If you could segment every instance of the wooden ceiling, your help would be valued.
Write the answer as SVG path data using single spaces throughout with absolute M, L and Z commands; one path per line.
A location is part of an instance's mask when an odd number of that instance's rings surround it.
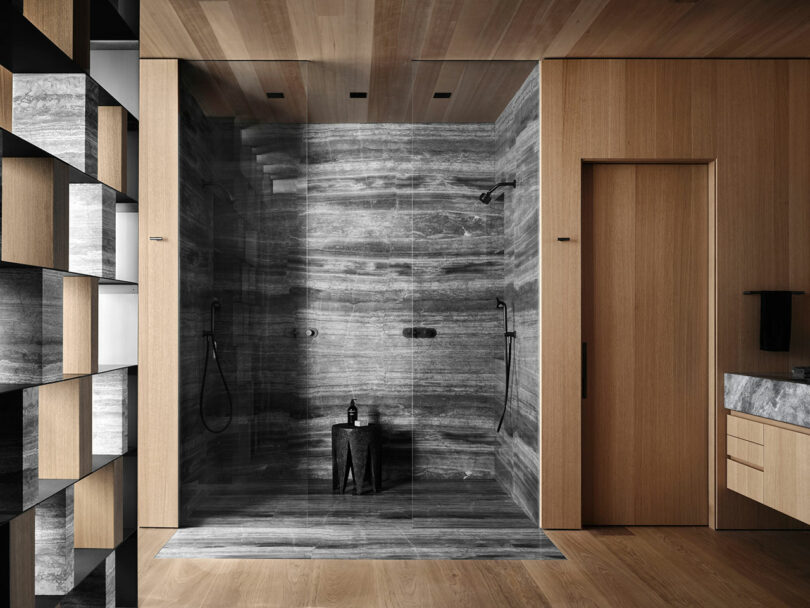
M 536 65 L 536 61 L 419 61 L 411 62 L 411 70 L 403 82 L 398 83 L 395 93 L 397 102 L 375 109 L 373 120 L 369 119 L 369 107 L 374 108 L 373 97 L 351 98 L 348 90 L 341 90 L 340 82 L 344 73 L 324 62 L 285 61 L 189 61 L 182 64 L 183 79 L 206 115 L 220 117 L 231 116 L 258 121 L 284 123 L 425 122 L 467 123 L 494 123 Z M 268 99 L 267 92 L 282 92 L 284 98 Z M 436 92 L 452 94 L 449 98 L 434 98 Z
M 193 59 L 309 60 L 310 96 L 322 96 L 337 105 L 330 113 L 354 121 L 410 120 L 411 59 L 492 60 L 536 60 L 549 57 L 810 57 L 810 0 L 141 0 L 141 57 L 170 57 Z M 367 91 L 369 96 L 363 111 L 342 101 L 349 91 Z

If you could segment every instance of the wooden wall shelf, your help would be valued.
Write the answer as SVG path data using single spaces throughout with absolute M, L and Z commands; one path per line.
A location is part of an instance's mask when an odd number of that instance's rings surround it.
M 116 446 L 116 454 L 92 454 L 92 383 L 97 374 L 130 368 L 124 365 L 102 366 L 98 364 L 98 285 L 135 285 L 116 279 L 115 220 L 119 202 L 137 218 L 137 199 L 127 195 L 127 137 L 138 130 L 138 120 L 127 114 L 114 96 L 89 77 L 91 37 L 108 40 L 137 40 L 139 0 L 17 0 L 0 4 L 0 149 L 4 198 L 0 222 L 0 274 L 24 304 L 5 303 L 13 309 L 41 309 L 40 322 L 17 327 L 16 341 L 5 332 L 2 346 L 16 358 L 18 349 L 21 363 L 2 377 L 13 384 L 0 384 L 5 438 L 14 457 L 3 460 L 4 468 L 0 522 L 0 580 L 9 597 L 0 597 L 0 605 L 44 608 L 48 606 L 102 604 L 122 606 L 137 606 L 137 456 L 134 437 L 127 439 L 129 420 L 121 407 L 122 420 L 105 428 L 117 436 L 99 443 L 99 450 Z M 13 132 L 15 74 L 85 74 L 89 85 L 84 94 L 99 104 L 98 178 L 93 161 L 95 133 L 84 133 L 89 160 L 86 172 L 61 161 Z M 100 249 L 96 232 L 98 216 L 95 198 L 89 199 L 88 215 L 75 218 L 89 225 L 82 238 L 70 239 L 70 184 L 98 185 L 103 189 Z M 34 467 L 29 467 L 20 447 L 31 438 L 27 418 L 33 410 L 38 418 Z M 135 421 L 136 387 L 133 368 L 120 379 L 132 397 L 126 408 Z M 52 526 L 57 542 L 40 544 L 35 533 L 41 524 Z M 65 122 L 65 136 L 70 138 L 82 121 L 80 116 Z M 40 118 L 36 111 L 22 113 L 18 126 L 25 130 L 25 118 L 34 123 Z M 54 565 L 55 587 L 37 573 Z M 39 342 L 51 340 L 38 351 L 28 353 L 26 344 Z M 79 265 L 71 268 L 70 254 Z M 115 569 L 115 584 L 108 578 Z M 80 156 L 70 161 L 82 165 Z

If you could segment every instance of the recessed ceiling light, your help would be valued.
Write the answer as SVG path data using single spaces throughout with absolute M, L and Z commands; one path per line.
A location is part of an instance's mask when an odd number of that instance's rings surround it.
M 267 92 L 266 94 L 268 99 L 283 99 L 284 97 L 284 93 L 282 92 Z
M 355 91 L 349 93 L 349 97 L 355 99 L 363 99 L 367 98 L 367 92 L 359 92 Z
M 447 99 L 451 97 L 451 92 L 435 92 L 434 91 L 433 98 L 438 99 Z

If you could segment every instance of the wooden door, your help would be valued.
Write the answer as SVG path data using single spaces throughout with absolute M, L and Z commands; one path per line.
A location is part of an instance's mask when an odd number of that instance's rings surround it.
M 708 169 L 706 165 L 666 164 L 591 164 L 583 168 L 583 332 L 585 367 L 583 410 L 583 523 L 594 525 L 706 525 L 708 521 Z

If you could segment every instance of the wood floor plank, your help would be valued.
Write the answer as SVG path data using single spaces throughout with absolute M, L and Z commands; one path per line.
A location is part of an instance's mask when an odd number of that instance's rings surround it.
M 548 606 L 736 606 L 810 606 L 810 532 L 717 532 L 701 527 L 641 527 L 593 529 L 549 532 L 549 537 L 568 558 L 564 561 L 434 561 L 421 560 L 155 559 L 155 554 L 174 531 L 144 528 L 140 532 L 140 606 L 165 608 L 177 606 L 228 607 L 258 607 L 453 608 Z

